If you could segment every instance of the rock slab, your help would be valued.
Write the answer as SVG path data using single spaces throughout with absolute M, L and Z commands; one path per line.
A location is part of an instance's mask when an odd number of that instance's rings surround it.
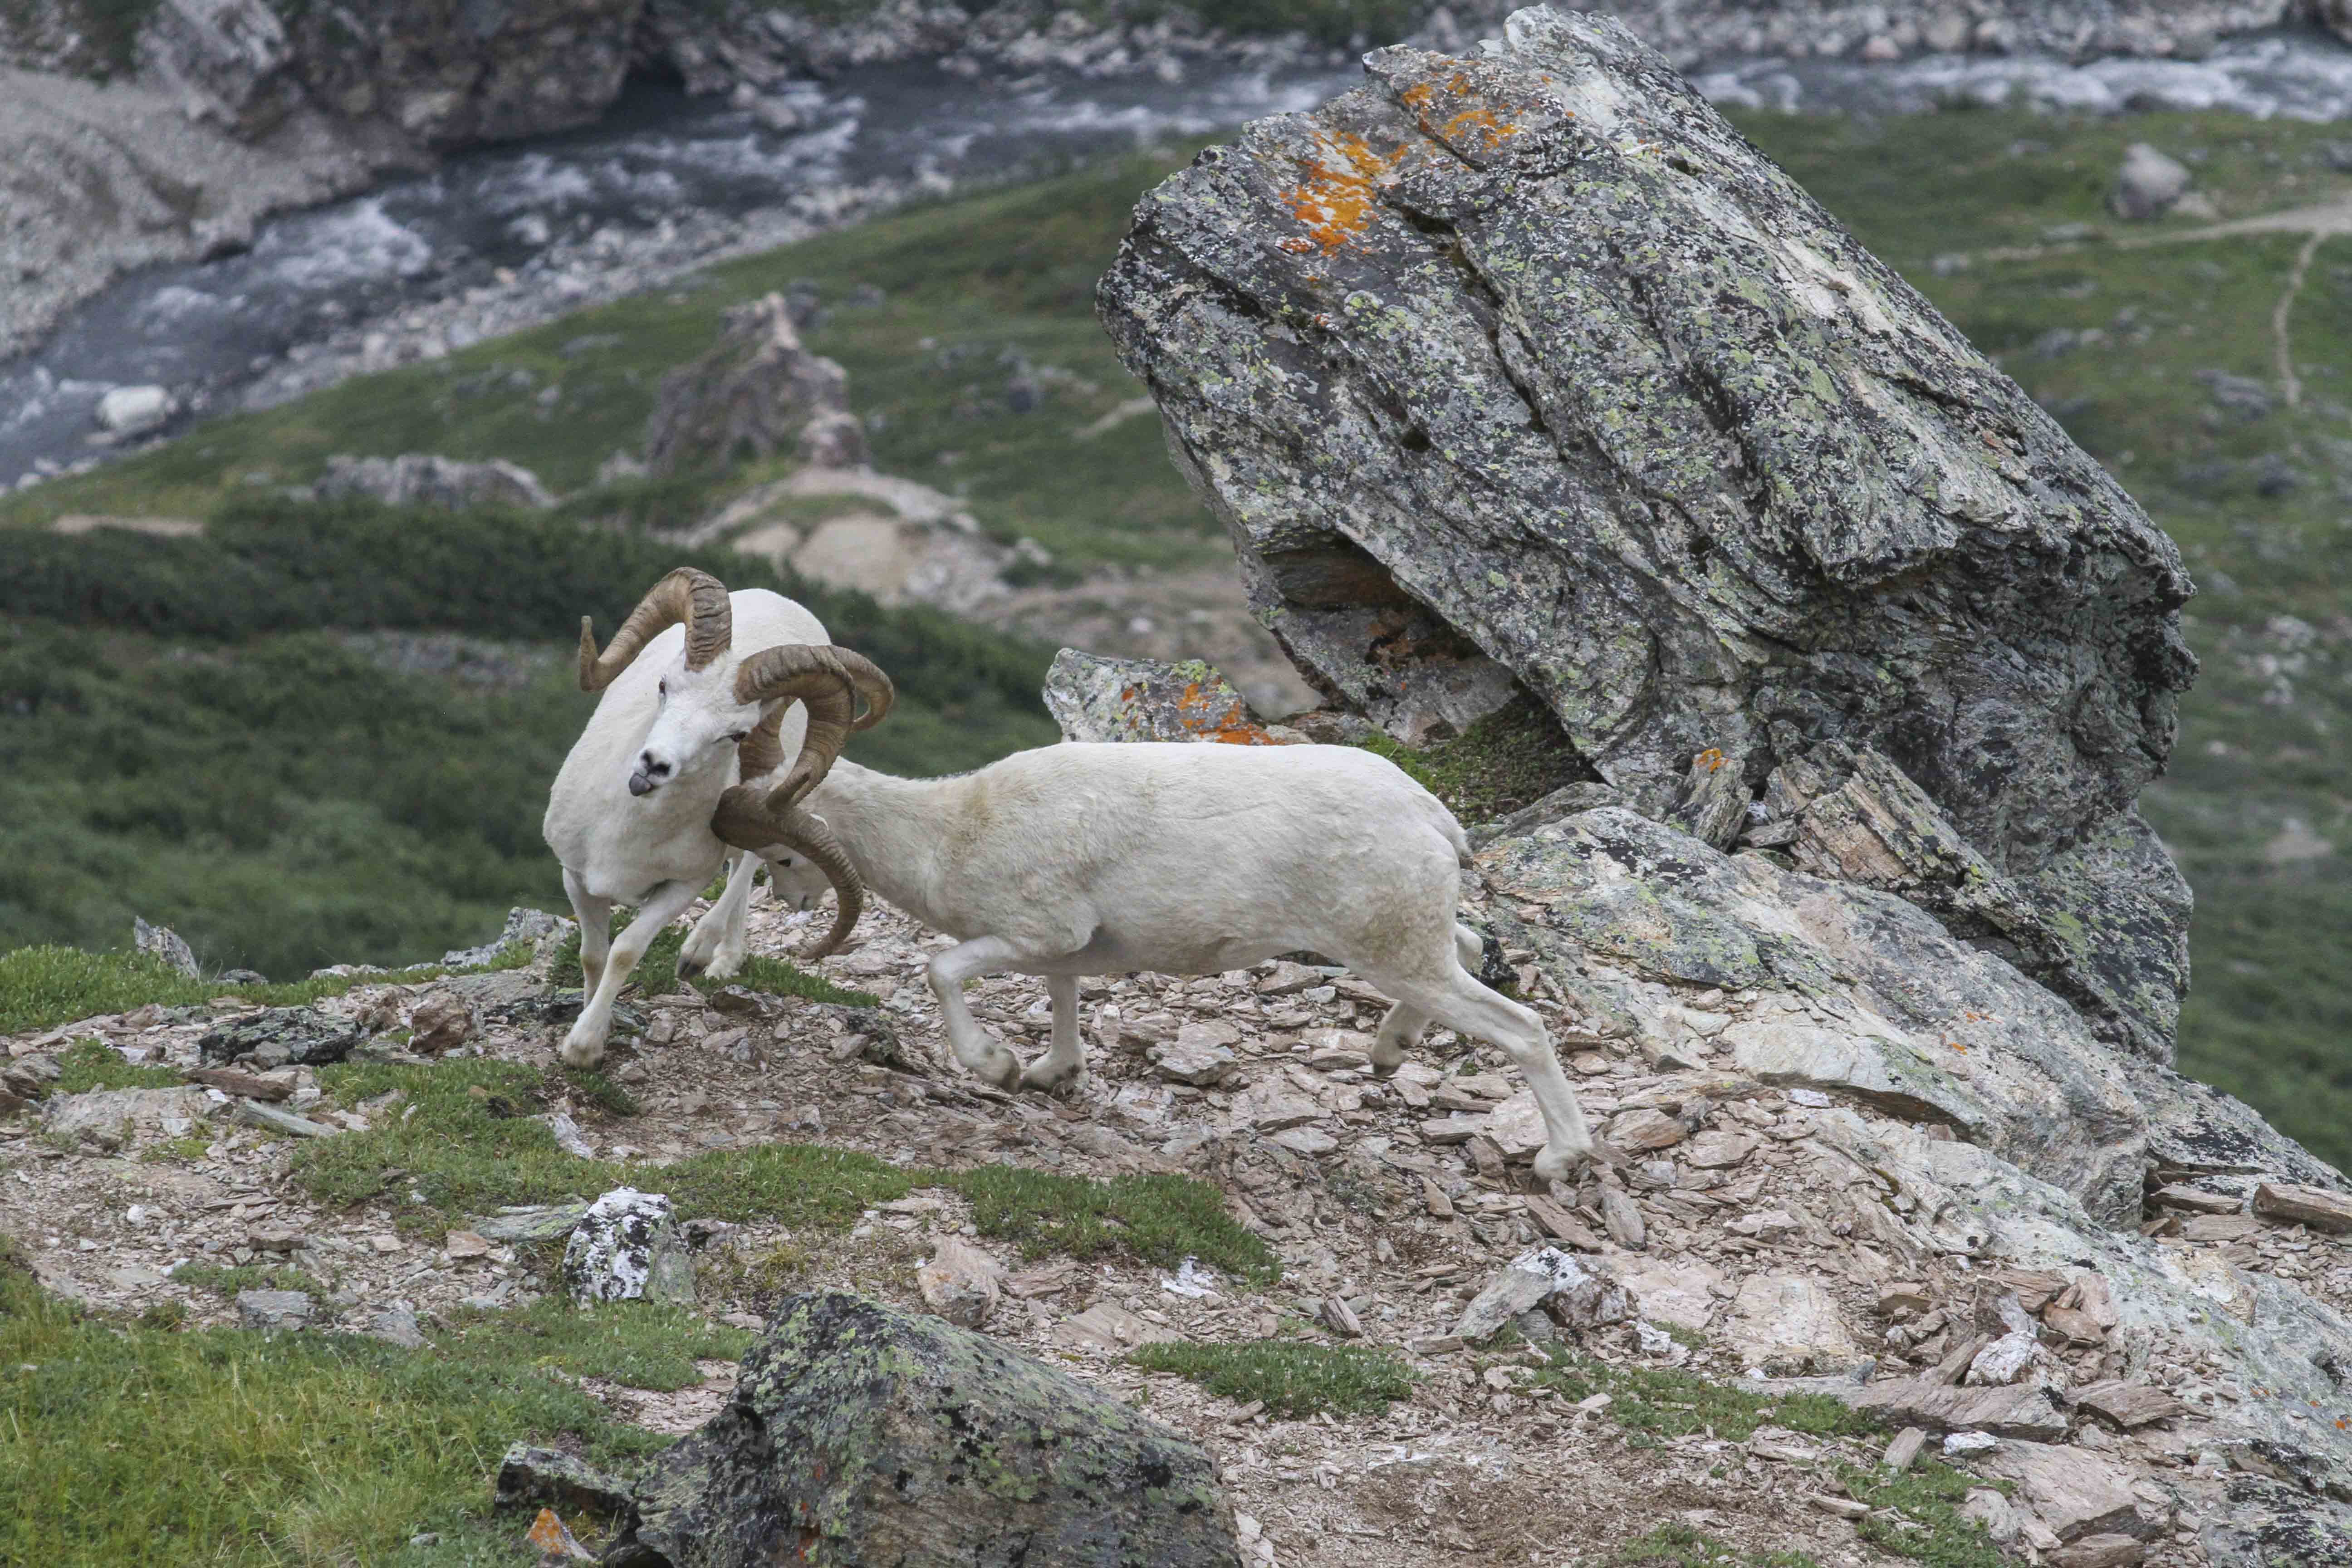
M 1241 1568 L 1234 1514 L 1204 1452 L 1100 1392 L 976 1334 L 836 1290 L 788 1298 L 762 1342 L 747 1355 L 729 1405 L 702 1428 L 656 1459 L 635 1491 L 636 1521 L 604 1560 L 629 1568 L 744 1568 L 788 1560 L 822 1568 L 885 1563 L 991 1568 L 1050 1562 L 1058 1568 Z
M 695 1300 L 692 1267 L 666 1195 L 621 1187 L 602 1194 L 578 1221 L 568 1240 L 562 1268 L 562 1279 L 574 1299 L 583 1302 L 648 1299 L 689 1306 Z

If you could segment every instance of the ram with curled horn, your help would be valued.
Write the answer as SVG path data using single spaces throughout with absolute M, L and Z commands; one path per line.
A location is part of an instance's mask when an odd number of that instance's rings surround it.
M 822 956 L 845 941 L 862 909 L 866 890 L 855 868 L 798 803 L 827 774 L 850 732 L 878 721 L 891 706 L 891 683 L 864 657 L 832 645 L 824 626 L 804 607 L 768 590 L 729 591 L 707 572 L 679 567 L 653 586 L 600 653 L 589 617 L 582 619 L 578 681 L 601 700 L 554 782 L 541 831 L 558 859 L 580 929 L 585 1005 L 562 1047 L 565 1062 L 585 1067 L 603 1058 L 616 994 L 656 936 L 691 904 L 738 849 L 725 894 L 697 924 L 680 953 L 680 973 L 731 975 L 746 955 L 745 921 L 754 855 L 768 851 L 779 896 L 805 907 L 829 884 L 839 900 L 835 925 L 804 956 Z M 625 903 L 638 911 L 618 938 L 608 935 L 612 910 Z

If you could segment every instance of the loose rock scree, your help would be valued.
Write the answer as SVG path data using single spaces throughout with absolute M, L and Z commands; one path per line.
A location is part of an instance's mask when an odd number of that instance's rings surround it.
M 1528 1078 L 1547 1128 L 1538 1176 L 1564 1177 L 1592 1154 L 1592 1139 L 1539 1018 L 1473 977 L 1482 942 L 1455 920 L 1468 840 L 1446 807 L 1389 761 L 1347 746 L 1074 742 L 1015 753 L 972 773 L 938 780 L 904 780 L 840 761 L 802 796 L 786 782 L 728 792 L 713 825 L 719 836 L 792 871 L 805 858 L 842 879 L 824 856 L 907 913 L 959 941 L 927 965 L 953 1052 L 969 1071 L 1003 1088 L 1053 1089 L 1083 1071 L 1076 997 L 1080 976 L 1147 970 L 1186 976 L 1239 969 L 1289 952 L 1310 951 L 1347 966 L 1394 1001 L 1370 1050 L 1376 1073 L 1394 1073 L 1407 1046 L 1431 1021 L 1500 1046 Z M 1045 976 L 1052 1010 L 1051 1047 L 1029 1067 L 982 1032 L 962 995 L 967 979 L 1005 971 Z M 795 823 L 771 815 L 761 795 L 783 803 Z M 805 847 L 777 844 L 789 827 Z
M 835 889 L 840 908 L 833 929 L 811 952 L 828 952 L 848 935 L 863 906 L 857 873 L 821 843 L 808 842 L 793 802 L 831 766 L 849 731 L 878 721 L 891 705 L 891 683 L 862 656 L 831 645 L 823 625 L 801 605 L 763 589 L 730 593 L 709 574 L 683 567 L 664 577 L 631 613 L 600 655 L 587 617 L 582 620 L 579 674 L 582 689 L 604 695 L 554 783 L 541 832 L 563 868 L 564 884 L 579 925 L 585 1002 L 562 1048 L 566 1062 L 591 1066 L 603 1057 L 616 994 L 656 936 L 683 911 L 720 870 L 729 850 L 711 825 L 723 794 L 744 779 L 777 781 L 761 794 L 767 844 L 798 851 L 778 884 L 786 896 L 809 902 L 813 870 Z M 746 854 L 724 897 L 698 922 L 680 956 L 681 972 L 732 974 L 745 957 L 744 917 L 752 881 Z M 616 940 L 608 934 L 614 905 L 633 904 L 639 913 Z

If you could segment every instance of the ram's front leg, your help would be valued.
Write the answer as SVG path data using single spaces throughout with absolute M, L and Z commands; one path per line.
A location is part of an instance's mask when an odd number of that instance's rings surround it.
M 726 888 L 718 900 L 697 923 L 681 950 L 677 969 L 682 978 L 706 974 L 714 981 L 730 978 L 740 971 L 748 952 L 746 928 L 748 906 L 753 893 L 759 857 L 749 851 L 739 852 L 730 863 Z
M 1056 974 L 1046 976 L 1052 1015 L 1052 1035 L 1049 1051 L 1021 1073 L 1021 1089 L 1048 1092 L 1078 1078 L 1084 1073 L 1085 1062 L 1079 1029 L 1077 976 Z
M 593 1067 L 604 1054 L 614 1004 L 622 986 L 658 934 L 693 901 L 700 889 L 683 880 L 662 883 L 645 900 L 636 917 L 614 942 L 597 983 L 562 1047 L 562 1060 L 572 1067 Z M 583 972 L 586 949 L 583 940 Z
M 579 955 L 583 975 L 583 996 L 596 990 L 611 943 L 610 928 L 613 901 L 593 896 L 583 880 L 566 868 L 562 879 L 579 931 Z
M 950 1047 L 958 1061 L 976 1077 L 1004 1089 L 1014 1089 L 1021 1079 L 1022 1063 L 1013 1053 L 989 1038 L 973 1017 L 962 994 L 962 984 L 971 978 L 1011 966 L 1018 956 L 1011 944 L 999 938 L 986 937 L 970 940 L 934 956 L 928 964 L 928 977 L 940 1006 Z

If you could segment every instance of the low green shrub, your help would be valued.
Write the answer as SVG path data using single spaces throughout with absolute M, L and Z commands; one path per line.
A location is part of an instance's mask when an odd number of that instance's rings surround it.
M 1410 1393 L 1416 1374 L 1391 1352 L 1375 1347 L 1269 1340 L 1240 1343 L 1164 1343 L 1145 1345 L 1131 1352 L 1130 1360 L 1144 1370 L 1178 1374 L 1234 1402 L 1262 1402 L 1270 1414 L 1295 1420 L 1327 1412 L 1336 1415 L 1376 1414 Z

